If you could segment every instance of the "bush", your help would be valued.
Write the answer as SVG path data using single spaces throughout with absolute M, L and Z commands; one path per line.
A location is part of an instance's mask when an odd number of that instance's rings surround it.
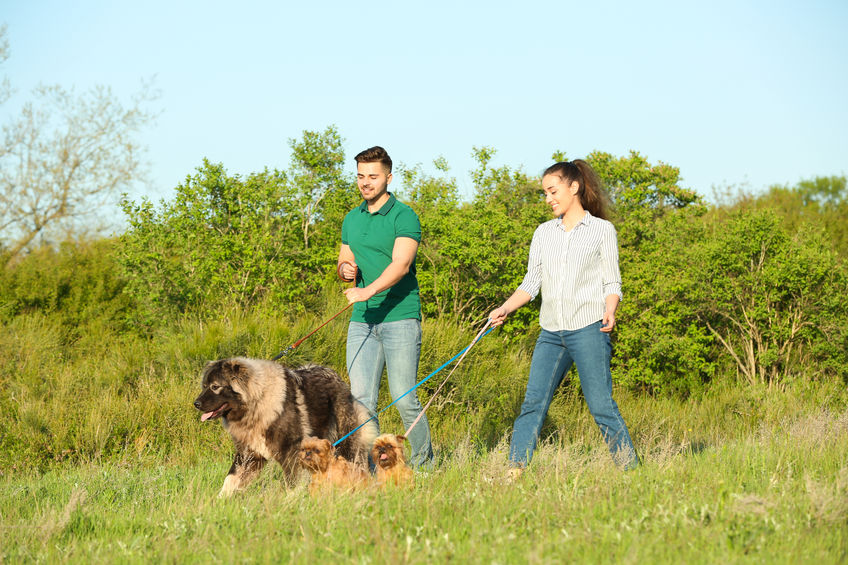
M 264 301 L 298 307 L 303 300 L 316 293 L 328 272 L 334 272 L 341 223 L 344 213 L 354 205 L 357 194 L 350 181 L 341 171 L 341 139 L 332 127 L 321 133 L 305 132 L 303 142 L 290 141 L 293 151 L 292 166 L 288 173 L 268 170 L 243 178 L 228 175 L 222 164 L 205 163 L 179 187 L 174 202 L 162 202 L 158 210 L 147 199 L 137 204 L 125 199 L 123 206 L 131 227 L 121 238 L 121 258 L 129 293 L 143 306 L 138 318 L 149 325 L 187 311 L 214 312 L 223 305 L 234 304 L 245 308 Z
M 116 242 L 112 239 L 102 239 L 97 241 L 65 242 L 57 248 L 45 246 L 36 250 L 14 264 L 0 271 L 0 296 L 3 300 L 0 309 L 0 321 L 6 325 L 18 316 L 37 313 L 57 319 L 67 338 L 72 339 L 90 331 L 97 325 L 107 326 L 117 331 L 127 331 L 130 327 L 128 321 L 137 304 L 124 292 L 126 282 L 119 273 L 116 257 Z

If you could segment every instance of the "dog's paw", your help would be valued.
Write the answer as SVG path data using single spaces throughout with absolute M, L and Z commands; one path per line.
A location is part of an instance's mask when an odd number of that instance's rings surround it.
M 238 490 L 239 483 L 239 479 L 234 475 L 228 475 L 225 479 L 224 483 L 221 489 L 218 494 L 218 498 L 225 498 L 229 497 Z

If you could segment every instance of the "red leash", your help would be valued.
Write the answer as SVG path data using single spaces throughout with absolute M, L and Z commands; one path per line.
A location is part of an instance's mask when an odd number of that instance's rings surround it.
M 308 334 L 300 339 L 283 351 L 276 356 L 271 359 L 275 361 L 288 354 L 294 349 L 299 346 L 302 342 L 322 328 L 345 311 L 354 304 L 350 303 L 337 313 L 323 323 Z

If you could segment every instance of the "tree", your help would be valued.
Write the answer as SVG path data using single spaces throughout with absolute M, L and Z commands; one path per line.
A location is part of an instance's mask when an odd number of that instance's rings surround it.
M 0 142 L 0 242 L 5 249 L 7 265 L 36 244 L 59 239 L 92 227 L 91 220 L 103 212 L 103 206 L 116 204 L 119 194 L 144 176 L 143 150 L 136 136 L 155 116 L 144 107 L 156 97 L 147 84 L 125 105 L 106 86 L 98 86 L 80 95 L 55 85 L 37 87 L 33 93 L 34 99 L 24 104 L 18 117 L 5 124 Z M 0 43 L 0 57 L 5 56 L 5 44 Z
M 290 140 L 292 151 L 291 165 L 288 171 L 268 170 L 242 177 L 228 174 L 223 165 L 207 161 L 177 187 L 174 201 L 162 202 L 158 210 L 147 198 L 136 204 L 125 197 L 122 205 L 131 227 L 121 238 L 121 260 L 128 282 L 128 290 L 146 310 L 140 317 L 164 319 L 167 315 L 186 310 L 212 310 L 224 304 L 248 307 L 263 300 L 298 307 L 318 290 L 328 274 L 334 274 L 342 219 L 358 198 L 352 178 L 344 174 L 342 140 L 333 126 L 322 132 L 304 131 L 302 141 Z
M 800 181 L 796 186 L 780 185 L 771 186 L 764 194 L 755 195 L 743 192 L 732 197 L 720 207 L 719 211 L 731 214 L 735 210 L 770 210 L 776 213 L 790 233 L 798 230 L 806 223 L 822 227 L 827 233 L 830 245 L 843 257 L 848 257 L 848 222 L 844 221 L 848 213 L 848 178 L 841 176 L 822 176 Z
M 689 274 L 695 269 L 685 251 L 701 237 L 700 217 L 707 210 L 695 192 L 682 186 L 679 169 L 664 163 L 651 164 L 644 156 L 632 150 L 628 156 L 618 157 L 596 150 L 587 156 L 587 161 L 594 167 L 610 195 L 612 220 L 617 229 L 624 298 L 619 309 L 613 360 L 615 377 L 628 386 L 655 392 L 686 395 L 696 391 L 712 378 L 715 368 L 712 356 L 712 337 L 697 317 L 697 311 L 684 299 L 686 290 L 679 273 Z
M 681 186 L 679 168 L 660 162 L 653 166 L 646 158 L 636 151 L 631 151 L 628 157 L 617 157 L 601 151 L 594 151 L 588 155 L 586 159 L 596 171 L 609 193 L 613 205 L 614 221 L 619 233 L 619 243 L 623 250 L 632 247 L 638 247 L 643 239 L 652 237 L 654 223 L 660 218 L 671 212 L 693 206 L 703 208 L 702 201 L 694 191 Z
M 520 170 L 513 170 L 507 167 L 493 168 L 488 166 L 495 149 L 473 148 L 478 167 L 471 173 L 475 186 L 475 196 L 471 202 L 460 203 L 457 198 L 455 181 L 451 178 L 435 178 L 424 175 L 418 170 L 405 171 L 405 185 L 411 187 L 412 205 L 422 221 L 423 240 L 419 252 L 419 282 L 422 294 L 422 307 L 425 314 L 436 315 L 449 314 L 464 320 L 479 319 L 500 303 L 517 288 L 526 269 L 527 255 L 533 232 L 540 222 L 548 219 L 549 213 L 540 194 L 538 182 Z M 507 324 L 508 328 L 526 328 L 534 317 L 534 308 L 525 308 L 510 317 Z M 447 174 L 447 164 L 441 158 L 435 162 L 437 169 Z
M 0 26 L 0 65 L 7 60 L 9 56 L 9 43 L 6 37 L 6 25 Z M 9 81 L 7 77 L 4 77 L 2 83 L 0 83 L 0 104 L 3 104 L 7 100 L 11 93 L 11 89 Z
M 652 237 L 643 239 L 637 248 L 622 249 L 620 256 L 624 298 L 619 309 L 616 330 L 613 335 L 614 343 L 613 375 L 629 388 L 655 393 L 685 396 L 699 392 L 715 375 L 717 367 L 714 338 L 700 318 L 701 304 L 691 299 L 692 288 L 705 283 L 702 268 L 692 257 L 691 249 L 707 236 L 702 217 L 694 208 L 687 208 L 665 215 L 652 223 Z
M 303 131 L 301 140 L 290 138 L 291 160 L 287 175 L 293 194 L 293 205 L 303 237 L 304 262 L 301 267 L 313 273 L 335 273 L 342 222 L 347 212 L 362 201 L 353 176 L 345 166 L 344 141 L 335 125 L 330 125 L 322 131 Z
M 742 210 L 719 222 L 710 222 L 706 236 L 692 250 L 693 264 L 699 265 L 699 271 L 689 276 L 693 282 L 688 293 L 688 300 L 698 305 L 699 317 L 732 360 L 739 374 L 749 384 L 781 385 L 798 376 L 846 376 L 848 310 L 843 303 L 848 287 L 846 271 L 826 243 L 823 231 L 813 225 L 803 225 L 794 233 L 782 225 L 780 220 L 772 211 L 746 211 Z

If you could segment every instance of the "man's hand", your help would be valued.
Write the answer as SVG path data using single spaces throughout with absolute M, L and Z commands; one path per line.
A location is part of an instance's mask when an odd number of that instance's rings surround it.
M 338 276 L 345 282 L 351 282 L 355 280 L 356 275 L 358 268 L 355 262 L 349 261 L 344 261 L 338 264 L 337 272 Z
M 348 288 L 343 291 L 348 300 L 348 305 L 356 302 L 364 302 L 373 297 L 373 293 L 365 288 L 361 288 L 356 287 L 352 288 Z

